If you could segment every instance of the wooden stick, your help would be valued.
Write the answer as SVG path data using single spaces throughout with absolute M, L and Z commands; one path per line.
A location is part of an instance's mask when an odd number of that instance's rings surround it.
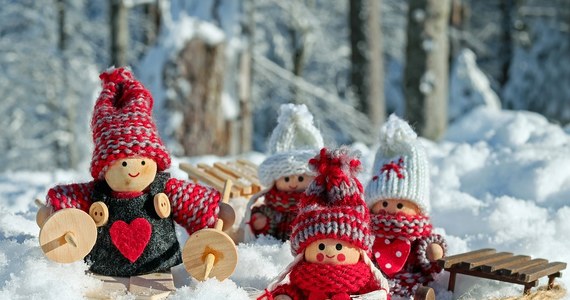
M 204 278 L 208 278 L 209 275 L 213 267 L 215 260 L 216 256 L 212 253 L 208 253 L 206 257 L 205 264 L 205 273 Z M 228 203 L 229 201 L 232 185 L 232 181 L 230 180 L 226 180 L 224 186 L 222 198 L 222 203 Z M 217 230 L 222 231 L 223 225 L 223 220 L 219 218 L 218 219 L 214 228 Z

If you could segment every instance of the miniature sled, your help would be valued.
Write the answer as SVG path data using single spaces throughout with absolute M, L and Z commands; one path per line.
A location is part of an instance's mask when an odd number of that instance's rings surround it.
M 206 164 L 200 163 L 195 166 L 187 163 L 181 163 L 179 168 L 188 173 L 189 178 L 195 182 L 201 181 L 209 185 L 222 192 L 226 180 L 231 180 L 233 184 L 230 194 L 231 198 L 242 197 L 248 199 L 254 194 L 262 190 L 262 186 L 257 176 L 257 166 L 248 160 L 241 160 L 226 162 L 217 162 L 210 166 Z
M 539 278 L 548 277 L 548 289 L 553 288 L 555 278 L 563 276 L 561 271 L 565 269 L 568 264 L 561 262 L 549 262 L 545 259 L 537 258 L 533 259 L 529 256 L 519 255 L 515 256 L 511 253 L 505 252 L 501 252 L 497 253 L 495 249 L 482 249 L 478 250 L 451 256 L 438 260 L 438 263 L 442 268 L 450 273 L 448 289 L 453 292 L 455 286 L 456 274 L 460 274 L 523 285 L 524 287 L 524 294 L 529 294 L 532 288 L 538 286 Z

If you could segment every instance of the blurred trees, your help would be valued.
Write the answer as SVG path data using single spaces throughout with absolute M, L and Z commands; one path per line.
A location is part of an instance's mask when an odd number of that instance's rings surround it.
M 445 132 L 447 125 L 448 85 L 449 67 L 448 59 L 449 43 L 447 35 L 448 29 L 450 0 L 410 0 L 409 2 L 405 73 L 404 86 L 406 101 L 406 117 L 419 134 L 430 139 L 439 139 Z
M 381 0 L 349 0 L 350 4 L 350 21 L 351 65 L 351 90 L 356 98 L 358 99 L 359 109 L 367 115 L 371 123 L 371 130 L 375 137 L 378 130 L 385 119 L 386 109 L 384 90 L 384 63 L 383 44 L 380 17 L 380 12 Z

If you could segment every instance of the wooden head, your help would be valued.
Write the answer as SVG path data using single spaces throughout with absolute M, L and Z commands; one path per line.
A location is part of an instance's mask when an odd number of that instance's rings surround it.
M 360 252 L 358 248 L 347 242 L 341 240 L 331 239 L 322 239 L 313 242 L 306 247 L 304 255 L 307 262 L 334 265 L 349 265 L 356 264 L 360 258 Z
M 285 176 L 281 177 L 275 181 L 275 185 L 277 190 L 281 191 L 292 192 L 300 192 L 305 191 L 308 186 L 312 181 L 315 177 L 310 175 L 304 174 L 294 174 L 296 175 Z
M 114 192 L 140 192 L 147 188 L 154 180 L 157 172 L 157 163 L 153 160 L 149 158 L 140 157 L 138 158 L 128 158 L 116 160 L 107 170 L 104 177 L 107 183 Z
M 402 213 L 411 216 L 419 215 L 421 211 L 417 204 L 413 202 L 408 200 L 398 199 L 383 199 L 373 204 L 369 211 L 373 214 L 378 214 L 381 212 L 385 212 L 390 214 Z

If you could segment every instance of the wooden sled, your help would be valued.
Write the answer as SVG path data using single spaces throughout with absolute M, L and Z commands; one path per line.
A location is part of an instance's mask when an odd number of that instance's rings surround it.
M 450 273 L 448 290 L 453 292 L 455 286 L 456 274 L 461 274 L 505 282 L 524 285 L 524 294 L 529 294 L 532 288 L 538 286 L 539 280 L 544 277 L 548 277 L 548 289 L 553 288 L 555 278 L 563 276 L 561 271 L 565 269 L 568 264 L 561 262 L 549 262 L 545 259 L 537 258 L 533 259 L 529 256 L 521 255 L 514 255 L 508 252 L 501 252 L 497 253 L 495 249 L 482 249 L 478 250 L 451 256 L 438 260 L 439 266 Z
M 186 163 L 181 163 L 180 168 L 188 174 L 190 180 L 196 182 L 200 181 L 211 186 L 222 193 L 224 186 L 226 180 L 231 180 L 233 184 L 230 195 L 231 198 L 242 197 L 248 199 L 254 194 L 258 192 L 263 188 L 257 177 L 257 165 L 249 161 L 240 159 L 236 161 L 214 163 L 212 166 L 201 163 L 194 165 Z

